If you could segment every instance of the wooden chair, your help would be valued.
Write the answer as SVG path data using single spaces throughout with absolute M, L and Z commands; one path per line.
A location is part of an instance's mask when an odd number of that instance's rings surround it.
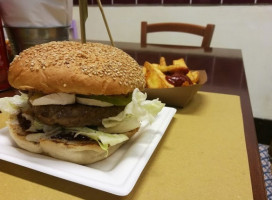
M 210 45 L 212 38 L 215 26 L 214 24 L 209 24 L 206 26 L 202 26 L 193 24 L 179 23 L 159 23 L 149 24 L 145 21 L 144 20 L 141 24 L 141 46 L 143 47 L 147 45 L 147 35 L 148 33 L 157 32 L 180 32 L 197 35 L 203 37 L 201 45 L 199 45 L 199 47 L 206 48 L 210 48 Z M 183 46 L 185 45 L 162 45 L 164 46 Z M 161 45 L 162 44 L 155 44 L 157 45 Z M 189 46 L 191 47 L 196 47 L 194 46 Z M 184 46 L 186 47 L 188 47 L 188 46 Z

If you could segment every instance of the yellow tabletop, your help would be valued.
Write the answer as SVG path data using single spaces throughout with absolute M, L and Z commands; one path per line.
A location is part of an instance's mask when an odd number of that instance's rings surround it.
M 182 109 L 178 109 L 166 132 L 140 177 L 131 193 L 127 196 L 121 197 L 84 186 L 54 177 L 4 161 L 0 160 L 0 199 L 35 199 L 63 199 L 67 200 L 72 199 L 135 199 L 139 200 L 154 199 L 158 200 L 163 199 L 206 200 L 216 199 L 225 200 L 235 199 L 244 200 L 253 200 L 251 185 L 247 155 L 240 102 L 240 98 L 237 96 L 202 92 L 198 92 L 189 105 Z M 4 126 L 6 118 L 5 114 L 0 114 L 0 127 Z

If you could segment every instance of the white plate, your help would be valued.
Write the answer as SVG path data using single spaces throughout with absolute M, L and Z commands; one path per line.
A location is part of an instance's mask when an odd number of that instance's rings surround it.
M 141 173 L 151 156 L 168 126 L 176 111 L 174 108 L 165 107 L 159 114 L 154 122 L 149 126 L 142 129 L 132 138 L 110 157 L 102 161 L 89 165 L 85 166 L 59 160 L 43 155 L 31 153 L 21 149 L 17 148 L 16 144 L 10 139 L 8 132 L 8 128 L 4 128 L 0 130 L 0 159 L 4 160 L 29 168 L 67 180 L 120 196 L 124 196 L 130 193 L 138 179 Z

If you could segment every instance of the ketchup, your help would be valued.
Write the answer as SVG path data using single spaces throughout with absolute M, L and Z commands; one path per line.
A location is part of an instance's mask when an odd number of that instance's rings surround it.
M 182 86 L 184 82 L 186 82 L 187 81 L 191 86 L 192 82 L 188 76 L 185 75 L 190 71 L 187 69 L 183 69 L 181 70 L 177 70 L 171 73 L 167 73 L 166 75 L 166 79 L 168 82 L 176 87 Z

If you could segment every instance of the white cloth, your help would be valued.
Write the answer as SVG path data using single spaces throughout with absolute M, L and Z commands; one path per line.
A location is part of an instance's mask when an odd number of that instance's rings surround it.
M 71 24 L 72 20 L 73 0 L 0 0 L 0 13 L 5 25 L 13 27 L 49 27 L 64 26 L 68 26 Z

